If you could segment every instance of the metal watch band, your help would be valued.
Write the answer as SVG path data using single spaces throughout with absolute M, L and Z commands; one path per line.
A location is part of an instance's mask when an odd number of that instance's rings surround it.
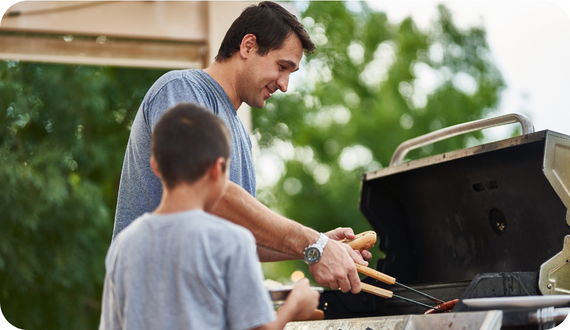
M 324 248 L 328 242 L 329 239 L 328 236 L 322 233 L 321 232 L 317 241 L 314 245 L 318 248 L 321 253 L 321 255 L 324 249 Z
M 324 235 L 323 233 L 319 233 L 319 237 L 316 243 L 312 244 L 305 248 L 304 255 L 304 262 L 308 264 L 309 265 L 319 262 L 322 256 L 323 252 L 324 249 L 329 239 L 328 236 Z M 318 250 L 318 256 L 315 260 L 315 255 L 310 252 L 313 248 L 314 249 Z

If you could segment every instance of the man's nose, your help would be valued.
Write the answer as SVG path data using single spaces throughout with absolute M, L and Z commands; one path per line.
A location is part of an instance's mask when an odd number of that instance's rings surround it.
M 286 92 L 288 87 L 289 78 L 289 74 L 283 74 L 278 78 L 277 83 L 278 89 L 282 91 L 282 92 Z

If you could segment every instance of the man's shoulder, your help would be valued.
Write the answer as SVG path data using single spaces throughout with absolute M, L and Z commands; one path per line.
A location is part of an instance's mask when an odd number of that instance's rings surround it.
M 201 73 L 200 75 L 201 70 L 193 69 L 187 69 L 185 70 L 173 70 L 166 73 L 159 77 L 151 87 L 150 90 L 157 92 L 161 90 L 166 86 L 173 84 L 179 83 L 196 82 L 200 82 Z
M 209 75 L 202 70 L 198 69 L 186 69 L 182 70 L 173 70 L 168 72 L 164 74 L 158 79 L 156 81 L 153 86 L 155 88 L 159 88 L 165 85 L 179 81 L 186 83 L 201 85 L 211 85 L 212 79 Z
M 202 70 L 196 69 L 188 69 L 184 70 L 175 70 L 167 72 L 156 81 L 147 92 L 144 103 L 148 106 L 156 102 L 160 109 L 166 109 L 180 102 L 194 102 L 211 109 L 213 105 L 211 100 L 219 100 L 225 93 L 219 84 L 206 73 Z M 166 101 L 166 106 L 163 105 Z

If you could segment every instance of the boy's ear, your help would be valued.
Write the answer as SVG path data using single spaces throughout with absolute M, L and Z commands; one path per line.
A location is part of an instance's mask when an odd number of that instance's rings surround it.
M 150 164 L 153 171 L 158 178 L 161 178 L 160 171 L 159 173 L 158 167 L 154 158 L 154 156 L 151 156 L 150 160 Z
M 255 35 L 253 34 L 248 34 L 244 36 L 240 45 L 240 49 L 239 53 L 242 58 L 248 58 L 251 53 L 257 51 L 257 39 Z
M 226 170 L 226 161 L 221 157 L 219 157 L 212 166 L 209 172 L 213 180 L 216 181 L 221 178 L 223 178 L 223 176 Z

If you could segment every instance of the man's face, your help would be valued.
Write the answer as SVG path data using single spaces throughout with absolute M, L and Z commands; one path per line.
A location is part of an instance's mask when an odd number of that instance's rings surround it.
M 239 82 L 237 88 L 241 101 L 255 108 L 261 108 L 265 105 L 265 101 L 278 89 L 283 92 L 287 91 L 289 80 L 289 75 L 298 69 L 303 53 L 302 45 L 299 39 L 295 34 L 291 34 L 284 42 L 283 46 L 279 49 L 272 50 L 264 56 L 260 56 L 257 52 L 257 46 L 255 46 L 251 52 L 251 56 L 247 59 L 245 71 Z

